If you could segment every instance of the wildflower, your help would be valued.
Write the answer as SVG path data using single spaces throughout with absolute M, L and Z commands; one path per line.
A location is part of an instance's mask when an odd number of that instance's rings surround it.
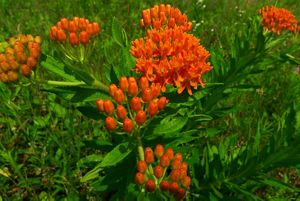
M 156 187 L 154 180 L 150 179 L 146 182 L 145 186 L 146 190 L 146 191 L 151 192 L 155 191 Z
M 111 131 L 115 130 L 117 126 L 117 124 L 114 118 L 113 118 L 109 116 L 107 118 L 106 116 L 105 122 L 106 128 Z
M 288 30 L 294 33 L 299 31 L 299 26 L 297 21 L 295 17 L 289 10 L 282 8 L 278 8 L 274 6 L 265 6 L 259 10 L 259 14 L 261 15 L 262 19 L 262 24 L 267 31 L 275 33 L 279 35 L 280 34 L 285 30 Z
M 160 178 L 163 176 L 164 172 L 164 168 L 162 166 L 158 165 L 154 167 L 154 173 L 155 177 L 159 179 Z
M 165 180 L 164 180 L 160 182 L 160 187 L 161 191 L 168 191 L 169 190 L 169 186 L 170 186 L 169 182 Z
M 157 144 L 155 148 L 155 154 L 157 158 L 159 158 L 163 155 L 164 151 L 164 149 L 162 145 L 161 144 Z
M 140 172 L 138 172 L 137 174 L 136 172 L 135 180 L 136 184 L 141 185 L 145 182 L 145 175 Z
M 146 119 L 146 115 L 145 111 L 141 110 L 139 110 L 136 115 L 135 118 L 136 123 L 139 125 L 141 125 L 145 123 Z
M 124 119 L 123 126 L 123 128 L 124 132 L 131 133 L 134 127 L 133 121 L 131 119 L 128 118 Z
M 142 11 L 142 19 L 140 20 L 140 24 L 142 28 L 151 27 L 157 29 L 161 29 L 178 27 L 179 28 L 183 31 L 190 31 L 192 28 L 192 23 L 188 21 L 188 19 L 186 15 L 181 13 L 181 11 L 177 8 L 175 8 L 168 4 L 159 4 L 161 5 L 156 5 L 150 9 L 146 9 Z
M 168 28 L 164 30 L 148 30 L 147 36 L 144 38 L 138 39 L 133 42 L 130 52 L 136 59 L 136 64 L 135 69 L 137 73 L 142 73 L 151 83 L 159 83 L 163 91 L 165 90 L 165 85 L 168 84 L 174 85 L 178 88 L 177 92 L 180 94 L 186 89 L 191 96 L 192 92 L 191 88 L 197 89 L 199 83 L 204 88 L 204 83 L 202 79 L 202 75 L 212 70 L 211 64 L 206 61 L 210 55 L 208 51 L 198 43 L 201 41 L 191 34 L 186 33 L 176 27 L 172 29 Z
M 140 160 L 139 162 L 138 160 L 137 167 L 138 171 L 142 173 L 146 172 L 147 168 L 147 164 L 144 160 Z
M 147 147 L 145 150 L 145 155 L 144 153 L 145 160 L 147 164 L 151 164 L 154 160 L 154 156 L 153 151 L 150 147 Z

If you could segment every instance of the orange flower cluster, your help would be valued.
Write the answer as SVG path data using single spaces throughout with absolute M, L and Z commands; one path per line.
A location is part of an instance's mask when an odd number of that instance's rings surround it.
M 259 13 L 262 17 L 262 24 L 267 31 L 279 34 L 284 30 L 288 30 L 294 33 L 296 32 L 300 32 L 300 26 L 297 21 L 295 17 L 290 11 L 283 8 L 278 8 L 274 6 L 268 6 L 264 7 L 259 10 Z
M 20 34 L 16 36 L 9 39 L 6 47 L 4 53 L 0 53 L 0 82 L 13 82 L 18 80 L 20 72 L 24 76 L 28 76 L 32 73 L 30 72 L 35 69 L 37 65 L 37 61 L 40 55 L 40 48 L 41 38 L 40 36 L 36 36 Z
M 142 12 L 143 19 L 141 21 L 141 26 L 152 26 L 154 29 L 148 29 L 146 37 L 135 40 L 132 45 L 130 52 L 136 59 L 135 69 L 137 73 L 142 73 L 150 82 L 159 83 L 164 91 L 166 84 L 177 85 L 179 95 L 185 88 L 191 96 L 192 94 L 192 88 L 197 89 L 199 83 L 204 88 L 204 83 L 201 76 L 213 69 L 207 61 L 206 61 L 210 55 L 208 51 L 204 47 L 199 44 L 200 40 L 193 35 L 186 32 L 191 29 L 192 25 L 188 20 L 186 15 L 182 14 L 179 9 L 171 7 L 172 6 L 162 4 L 146 10 Z
M 100 31 L 100 27 L 98 23 L 94 22 L 90 23 L 88 19 L 76 17 L 72 17 L 74 18 L 71 20 L 66 19 L 68 18 L 62 18 L 59 22 L 58 21 L 56 26 L 52 26 L 50 30 L 50 36 L 51 40 L 56 41 L 63 43 L 67 41 L 68 40 L 71 45 L 76 46 L 80 43 L 80 44 L 87 45 L 92 37 L 96 36 Z
M 185 197 L 186 191 L 189 187 L 191 183 L 191 177 L 187 176 L 188 164 L 185 162 L 183 162 L 183 157 L 181 153 L 174 153 L 173 149 L 169 148 L 165 150 L 161 144 L 156 145 L 154 152 L 150 147 L 146 147 L 144 154 L 144 160 L 138 161 L 137 166 L 138 171 L 135 176 L 135 182 L 139 185 L 144 186 L 147 192 L 151 192 L 155 191 L 158 187 L 163 192 L 169 193 L 175 196 L 176 200 L 181 200 Z M 154 154 L 158 160 L 155 161 Z M 152 169 L 152 165 L 156 166 Z
M 156 5 L 150 9 L 146 9 L 142 11 L 142 19 L 139 21 L 142 28 L 151 26 L 156 29 L 174 28 L 175 26 L 180 28 L 183 31 L 190 31 L 192 27 L 192 23 L 188 21 L 188 19 L 186 15 L 181 13 L 181 12 L 178 8 L 174 8 L 170 5 L 160 4 L 161 5 Z
M 179 95 L 186 88 L 191 96 L 192 94 L 191 86 L 196 90 L 199 82 L 203 88 L 204 84 L 201 76 L 213 69 L 206 61 L 210 55 L 208 51 L 202 46 L 198 44 L 200 40 L 191 34 L 186 33 L 176 27 L 172 29 L 158 30 L 154 29 L 147 32 L 147 37 L 135 40 L 131 48 L 131 53 L 136 59 L 136 64 L 135 68 L 137 73 L 141 73 L 147 77 L 151 82 L 160 84 L 164 88 L 166 84 L 177 85 Z
M 105 112 L 107 116 L 105 120 L 105 124 L 107 129 L 111 131 L 117 130 L 118 124 L 122 125 L 123 131 L 130 134 L 133 130 L 135 125 L 140 126 L 144 124 L 147 120 L 147 116 L 151 118 L 158 114 L 158 112 L 164 109 L 168 101 L 165 96 L 159 97 L 161 89 L 160 84 L 151 84 L 151 87 L 148 81 L 145 77 L 141 77 L 138 84 L 136 79 L 132 77 L 128 78 L 124 76 L 120 78 L 119 84 L 119 88 L 114 84 L 109 85 L 109 94 L 113 99 L 117 106 L 115 107 L 114 103 L 110 99 L 106 100 L 98 99 L 96 103 L 98 110 Z M 124 104 L 127 102 L 128 104 Z

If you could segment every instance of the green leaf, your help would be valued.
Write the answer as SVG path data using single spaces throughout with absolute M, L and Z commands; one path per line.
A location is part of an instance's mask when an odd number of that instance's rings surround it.
M 161 124 L 158 124 L 154 130 L 154 133 L 157 134 L 168 134 L 177 132 L 181 130 L 186 124 L 188 120 L 188 117 L 179 116 L 175 116 L 171 115 L 173 116 L 168 116 L 163 119 L 160 123 Z
M 52 57 L 47 55 L 47 57 L 46 61 L 42 61 L 40 65 L 49 71 L 50 71 L 69 81 L 78 81 L 75 76 L 69 73 L 67 73 L 65 68 L 64 64 L 61 63 L 56 60 Z
M 122 52 L 121 53 L 123 66 L 119 69 L 120 74 L 123 76 L 130 76 L 131 70 L 132 66 L 133 68 L 135 64 L 135 60 L 134 58 L 130 53 L 128 49 L 129 48 L 122 48 Z
M 76 108 L 85 116 L 92 119 L 97 120 L 103 120 L 105 119 L 105 115 L 102 113 L 100 113 L 96 107 L 88 106 L 80 106 Z
M 113 166 L 122 161 L 127 156 L 132 152 L 135 147 L 131 145 L 129 147 L 129 142 L 125 142 L 121 144 L 120 144 L 113 149 L 113 150 L 106 154 L 101 163 L 97 165 L 94 169 L 90 171 L 79 181 L 84 182 L 95 178 L 98 176 L 98 172 L 103 168 L 110 166 Z
M 122 26 L 120 24 L 116 19 L 117 18 L 113 18 L 112 25 L 112 36 L 114 40 L 119 46 L 124 47 L 126 46 L 126 40 L 124 40 L 124 36 L 122 35 L 124 35 Z
M 267 179 L 263 179 L 259 181 L 259 182 L 269 186 L 271 186 L 281 189 L 286 189 L 291 190 L 296 192 L 300 192 L 300 189 L 298 189 L 288 184 L 278 180 L 270 178 L 265 178 Z

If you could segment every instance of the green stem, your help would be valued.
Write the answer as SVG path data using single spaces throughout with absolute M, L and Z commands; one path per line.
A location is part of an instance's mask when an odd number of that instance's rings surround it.
M 109 91 L 109 87 L 100 81 L 95 79 L 94 83 L 93 84 L 94 87 L 98 88 L 103 91 L 108 93 Z
M 80 81 L 73 82 L 57 81 L 48 80 L 46 83 L 50 85 L 63 86 L 75 86 L 86 85 L 84 82 Z
M 137 140 L 138 152 L 140 160 L 144 160 L 144 151 L 142 143 L 141 138 L 139 135 L 139 129 L 137 132 Z

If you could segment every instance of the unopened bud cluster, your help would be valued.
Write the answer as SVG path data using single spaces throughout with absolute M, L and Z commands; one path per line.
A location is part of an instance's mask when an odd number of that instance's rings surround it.
M 50 30 L 50 36 L 51 40 L 60 42 L 61 43 L 65 43 L 67 40 L 72 46 L 76 46 L 80 44 L 86 45 L 89 43 L 90 39 L 96 36 L 100 31 L 100 27 L 98 23 L 96 22 L 89 22 L 89 20 L 84 18 L 75 17 L 74 16 L 72 20 L 68 20 L 67 18 L 63 18 L 59 21 L 57 22 L 56 26 L 52 26 Z
M 150 147 L 146 147 L 144 154 L 144 160 L 138 161 L 137 166 L 138 171 L 135 176 L 135 182 L 145 188 L 147 192 L 153 192 L 158 189 L 163 192 L 172 194 L 177 200 L 181 200 L 186 196 L 186 191 L 190 186 L 191 182 L 191 178 L 187 174 L 188 168 L 188 164 L 185 162 L 183 162 L 183 156 L 179 152 L 175 154 L 172 148 L 165 149 L 161 144 L 156 145 L 154 152 Z
M 119 84 L 119 88 L 114 84 L 109 85 L 109 93 L 113 100 L 106 99 L 108 100 L 97 99 L 96 103 L 98 110 L 105 112 L 107 116 L 105 120 L 105 124 L 107 129 L 111 131 L 117 130 L 118 125 L 118 121 L 120 125 L 121 123 L 124 132 L 131 133 L 135 126 L 140 126 L 144 124 L 148 118 L 154 117 L 159 111 L 163 110 L 168 102 L 167 98 L 163 96 L 159 97 L 161 90 L 160 84 L 152 84 L 150 85 L 148 81 L 145 77 L 141 77 L 138 82 L 133 76 L 128 78 L 124 76 L 120 78 Z
M 142 11 L 142 18 L 140 21 L 140 26 L 142 27 L 146 27 L 151 26 L 156 29 L 167 28 L 171 28 L 178 27 L 183 31 L 190 31 L 192 27 L 192 23 L 188 21 L 188 19 L 186 15 L 181 13 L 181 11 L 177 8 L 173 8 L 171 5 L 167 4 L 159 4 L 161 5 L 156 5 L 150 9 L 146 9 Z
M 41 38 L 40 36 L 36 36 L 20 34 L 16 36 L 12 37 L 6 42 L 2 42 L 1 44 L 6 46 L 4 50 L 0 55 L 0 82 L 13 82 L 18 80 L 20 74 L 24 76 L 29 76 L 34 69 L 36 68 L 38 59 L 40 55 L 41 47 L 40 49 Z

